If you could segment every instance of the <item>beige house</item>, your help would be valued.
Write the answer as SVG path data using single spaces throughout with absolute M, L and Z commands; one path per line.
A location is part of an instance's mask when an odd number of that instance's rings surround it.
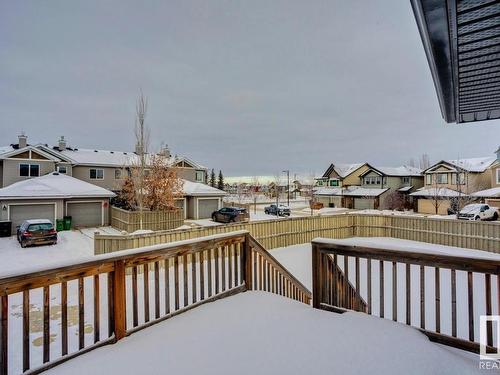
M 481 190 L 474 193 L 472 195 L 479 198 L 491 206 L 500 208 L 500 146 L 496 152 L 497 159 L 490 167 L 488 170 L 491 178 L 491 188 L 489 189 Z
M 437 209 L 438 214 L 447 214 L 450 208 L 457 209 L 460 200 L 473 199 L 472 193 L 491 188 L 492 178 L 492 172 L 491 168 L 498 158 L 494 157 L 482 157 L 480 158 L 475 158 L 455 160 L 442 160 L 428 168 L 423 172 L 424 176 L 424 187 L 410 195 L 418 199 L 418 212 L 422 213 L 435 214 Z

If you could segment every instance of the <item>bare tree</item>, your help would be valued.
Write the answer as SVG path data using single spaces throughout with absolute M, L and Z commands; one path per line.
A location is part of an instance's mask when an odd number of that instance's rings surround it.
M 183 181 L 178 177 L 177 170 L 175 167 L 168 165 L 166 156 L 159 154 L 154 154 L 149 162 L 150 172 L 145 178 L 144 205 L 150 210 L 176 210 L 175 200 L 183 196 Z
M 424 170 L 430 167 L 430 159 L 428 154 L 424 153 L 420 156 L 419 161 L 419 168 L 423 170 Z

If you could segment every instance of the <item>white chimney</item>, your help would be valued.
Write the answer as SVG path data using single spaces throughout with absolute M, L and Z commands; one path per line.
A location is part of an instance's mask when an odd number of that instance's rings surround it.
M 169 158 L 171 157 L 171 153 L 169 148 L 168 145 L 165 145 L 161 147 L 159 154 L 164 157 Z
M 137 142 L 135 148 L 135 152 L 138 156 L 139 155 L 143 154 L 143 149 L 139 142 Z
M 22 134 L 18 136 L 18 142 L 19 148 L 23 148 L 27 146 L 27 137 L 23 132 Z
M 66 143 L 64 135 L 63 137 L 62 135 L 58 142 L 58 147 L 59 151 L 63 151 L 66 150 Z

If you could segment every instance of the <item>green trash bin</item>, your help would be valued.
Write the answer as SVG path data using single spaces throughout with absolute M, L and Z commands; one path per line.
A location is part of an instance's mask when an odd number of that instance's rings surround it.
M 70 216 L 64 216 L 64 230 L 71 230 L 72 224 L 72 217 Z
M 64 230 L 64 220 L 60 219 L 57 219 L 56 222 L 56 230 L 59 232 Z

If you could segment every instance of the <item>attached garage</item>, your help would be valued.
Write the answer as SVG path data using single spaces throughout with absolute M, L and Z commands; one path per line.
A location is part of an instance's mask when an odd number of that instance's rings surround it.
M 16 233 L 16 227 L 22 224 L 25 220 L 34 219 L 47 219 L 55 223 L 56 213 L 56 206 L 57 208 L 55 201 L 50 203 L 43 204 L 37 203 L 30 204 L 18 203 L 7 204 L 8 211 L 8 215 L 7 220 L 12 221 L 12 233 Z
M 74 227 L 91 227 L 100 226 L 104 225 L 104 209 L 102 201 L 94 202 L 75 202 L 68 201 L 66 204 L 66 215 L 72 217 L 72 223 Z
M 410 194 L 413 198 L 418 199 L 417 205 L 418 213 L 432 214 L 436 214 L 436 205 L 438 210 L 437 214 L 442 215 L 448 215 L 448 210 L 451 206 L 451 200 L 455 199 L 460 196 L 460 193 L 454 190 L 446 188 L 445 187 L 441 188 L 430 187 L 428 188 L 422 188 Z
M 374 209 L 375 207 L 375 199 L 373 198 L 354 198 L 354 208 L 357 209 Z
M 428 214 L 436 214 L 436 205 L 438 205 L 438 210 L 437 215 L 448 215 L 448 208 L 450 208 L 450 201 L 442 199 L 437 200 L 431 199 L 418 199 L 418 212 Z
M 199 198 L 197 199 L 198 205 L 198 219 L 201 219 L 210 218 L 213 212 L 218 210 L 220 206 L 220 198 Z

